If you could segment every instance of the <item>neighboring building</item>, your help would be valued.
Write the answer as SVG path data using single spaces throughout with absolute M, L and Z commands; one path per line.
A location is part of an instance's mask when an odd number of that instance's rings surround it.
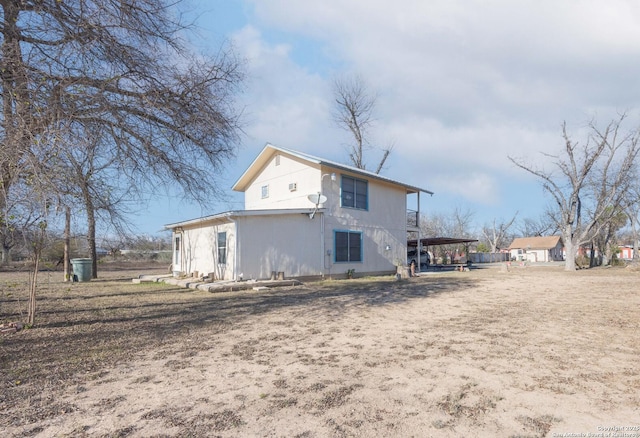
M 633 245 L 622 245 L 618 247 L 620 251 L 617 257 L 622 260 L 633 260 L 633 256 L 634 252 Z
M 303 153 L 267 144 L 257 157 L 232 188 L 245 194 L 245 210 L 226 212 L 164 226 L 173 231 L 173 270 L 175 274 L 211 274 L 217 279 L 229 280 L 270 278 L 275 273 L 289 277 L 318 277 L 342 275 L 353 269 L 358 275 L 395 273 L 396 265 L 405 263 L 407 255 L 407 232 L 419 232 L 420 194 L 433 192 L 392 180 L 370 172 L 319 158 Z M 408 225 L 407 195 L 417 195 L 418 211 L 411 211 L 415 223 Z
M 560 261 L 564 260 L 563 253 L 563 242 L 561 236 L 545 236 L 543 237 L 532 237 L 518 238 L 514 239 L 509 248 L 511 259 L 517 261 L 543 262 Z

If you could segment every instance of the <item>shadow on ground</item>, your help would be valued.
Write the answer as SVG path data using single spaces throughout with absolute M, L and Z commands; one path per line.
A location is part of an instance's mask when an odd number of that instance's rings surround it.
M 40 406 L 46 410 L 46 403 L 36 404 L 42 387 L 59 388 L 80 383 L 96 376 L 107 367 L 135 358 L 138 353 L 178 341 L 184 336 L 200 335 L 204 338 L 221 333 L 257 315 L 277 314 L 280 310 L 293 308 L 301 314 L 312 312 L 330 318 L 338 317 L 354 307 L 382 307 L 415 300 L 425 299 L 475 286 L 477 280 L 447 275 L 398 281 L 388 278 L 322 282 L 265 291 L 243 291 L 212 294 L 207 292 L 182 289 L 158 283 L 135 285 L 118 280 L 85 283 L 76 288 L 62 283 L 50 285 L 39 292 L 36 328 L 0 337 L 0 367 L 3 371 L 0 392 L 0 412 L 9 406 L 29 400 L 33 407 Z M 10 291 L 6 286 L 0 296 L 0 322 L 18 320 L 22 315 L 14 309 L 27 304 L 15 286 Z M 9 414 L 0 423 L 13 424 L 20 419 Z M 11 409 L 18 416 L 20 409 Z

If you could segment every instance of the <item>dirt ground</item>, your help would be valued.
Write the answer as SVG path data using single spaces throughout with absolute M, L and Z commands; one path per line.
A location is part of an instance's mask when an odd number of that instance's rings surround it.
M 36 327 L 0 337 L 0 428 L 7 437 L 80 437 L 212 437 L 339 437 L 344 436 L 463 437 L 640 436 L 640 272 L 622 268 L 586 270 L 568 273 L 557 267 L 497 267 L 463 272 L 449 272 L 401 281 L 386 278 L 328 281 L 278 289 L 213 294 L 161 284 L 131 284 L 131 279 L 142 271 L 104 271 L 102 278 L 87 283 L 63 284 L 59 273 L 42 273 Z M 25 318 L 27 275 L 0 271 L 0 324 Z

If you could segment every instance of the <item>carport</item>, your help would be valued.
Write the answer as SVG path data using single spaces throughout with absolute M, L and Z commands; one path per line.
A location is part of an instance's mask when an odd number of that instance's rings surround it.
M 431 237 L 429 238 L 423 238 L 419 240 L 415 239 L 407 241 L 407 249 L 415 248 L 419 258 L 420 251 L 424 248 L 429 252 L 429 247 L 460 244 L 467 244 L 478 241 L 478 239 L 444 237 Z M 455 263 L 453 262 L 449 264 L 432 264 L 431 266 L 435 269 L 444 269 L 447 267 L 459 268 L 467 264 Z M 418 263 L 417 270 L 421 273 L 420 263 Z

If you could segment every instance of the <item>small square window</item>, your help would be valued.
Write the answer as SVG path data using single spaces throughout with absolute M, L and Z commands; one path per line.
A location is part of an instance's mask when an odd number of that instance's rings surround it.
M 261 187 L 261 196 L 263 199 L 269 197 L 269 186 L 267 185 L 265 185 Z

